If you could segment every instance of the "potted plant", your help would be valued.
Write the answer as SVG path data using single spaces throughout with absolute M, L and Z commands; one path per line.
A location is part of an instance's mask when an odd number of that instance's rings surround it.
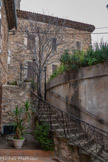
M 14 111 L 13 110 L 12 114 L 15 120 L 14 125 L 15 123 L 15 135 L 13 139 L 13 144 L 16 149 L 21 149 L 25 140 L 24 135 L 23 137 L 24 133 L 24 132 L 27 128 L 27 123 L 29 122 L 30 118 L 30 113 L 29 109 L 30 105 L 28 99 L 24 105 L 25 106 L 21 108 L 20 109 L 17 105 Z

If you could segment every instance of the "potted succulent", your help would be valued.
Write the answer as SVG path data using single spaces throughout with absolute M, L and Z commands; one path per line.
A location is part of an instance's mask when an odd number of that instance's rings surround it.
M 30 113 L 29 109 L 30 105 L 28 99 L 24 105 L 25 106 L 21 108 L 20 109 L 17 105 L 14 111 L 12 113 L 13 116 L 15 121 L 14 123 L 15 125 L 15 135 L 13 139 L 11 140 L 13 140 L 13 144 L 16 149 L 21 149 L 23 145 L 25 139 L 23 135 L 24 135 L 24 131 L 27 129 L 27 123 L 29 122 L 30 118 Z

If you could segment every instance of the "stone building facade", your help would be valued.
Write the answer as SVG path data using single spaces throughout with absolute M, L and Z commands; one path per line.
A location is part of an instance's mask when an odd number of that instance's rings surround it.
M 38 23 L 43 29 L 46 26 L 50 19 L 51 26 L 50 24 L 51 28 L 49 30 L 53 27 L 55 31 L 55 26 L 58 26 L 59 30 L 57 34 L 49 36 L 51 37 L 51 41 L 49 44 L 54 44 L 55 52 L 55 57 L 54 55 L 55 60 L 50 63 L 50 60 L 47 64 L 47 79 L 52 74 L 57 67 L 59 63 L 58 59 L 63 52 L 68 48 L 71 53 L 74 49 L 83 50 L 81 49 L 86 50 L 90 47 L 91 43 L 91 32 L 93 32 L 95 28 L 94 26 L 78 22 L 70 21 L 71 20 L 66 20 L 50 16 L 28 12 L 26 11 L 17 10 L 18 24 L 18 29 L 16 33 L 13 32 L 9 37 L 9 43 L 10 41 L 8 48 L 9 53 L 8 60 L 8 83 L 16 82 L 16 81 L 20 80 L 20 64 L 24 65 L 22 66 L 28 68 L 28 71 L 26 68 L 24 71 L 24 79 L 28 79 L 29 81 L 28 76 L 30 76 L 30 69 L 29 71 L 30 64 L 33 60 L 33 56 L 28 48 L 29 43 L 30 43 L 29 39 L 24 33 L 25 30 L 29 30 L 30 26 L 34 25 L 35 27 Z M 35 32 L 31 32 L 33 36 L 34 34 L 32 42 L 36 46 L 38 46 L 37 40 Z M 56 47 L 56 43 L 60 44 L 60 39 L 65 42 L 63 44 Z M 45 50 L 43 50 L 44 56 L 45 54 Z M 20 6 L 17 2 L 18 7 L 17 8 Z M 57 22 L 58 24 L 54 23 Z M 49 45 L 48 44 L 48 47 L 49 49 Z
M 2 36 L 1 45 L 1 50 L 0 61 L 1 59 L 0 68 L 0 75 L 1 81 L 4 85 L 7 81 L 7 72 L 8 68 L 7 64 L 7 60 L 8 54 L 7 56 L 8 46 L 8 24 L 6 16 L 6 11 L 4 7 L 4 4 L 1 9 L 1 14 L 2 24 L 1 31 L 2 35 L 1 38 Z
M 0 130 L 1 128 L 2 112 L 2 94 L 3 96 L 2 89 L 2 85 L 7 84 L 7 80 L 8 66 L 7 59 L 8 61 L 8 32 L 12 29 L 14 28 L 15 29 L 17 28 L 16 19 L 16 15 L 15 6 L 13 2 L 14 1 L 9 1 L 4 0 L 0 1 L 0 17 L 1 15 L 0 20 L 1 18 L 0 25 L 0 30 L 1 28 L 0 37 L 0 46 L 1 44 L 0 49 Z
M 11 1 L 7 2 L 6 0 L 1 0 L 3 1 L 0 1 L 1 6 L 0 6 L 1 22 L 0 27 L 1 25 L 0 43 L 1 41 L 0 53 L 1 51 L 0 58 L 0 80 L 2 84 L 6 84 L 7 83 L 8 63 L 7 65 L 8 55 L 8 31 L 10 31 L 12 29 L 17 27 L 16 22 L 16 12 L 14 7 L 15 7 L 13 2 Z
M 53 49 L 53 56 L 52 63 L 50 59 L 48 63 L 47 61 L 47 72 L 48 78 L 52 73 L 56 67 L 59 63 L 58 59 L 65 49 L 69 49 L 70 53 L 71 52 L 75 49 L 83 50 L 87 50 L 91 44 L 91 33 L 95 28 L 94 26 L 86 24 L 58 18 L 55 17 L 38 14 L 25 11 L 17 10 L 17 25 L 19 26 L 16 26 L 16 14 L 14 13 L 14 9 L 9 10 L 8 7 L 7 3 L 11 3 L 11 1 L 7 1 L 3 0 L 5 1 L 4 6 L 2 6 L 2 43 L 0 59 L 2 63 L 3 67 L 1 66 L 0 65 L 1 74 L 0 72 L 1 81 L 2 85 L 3 83 L 2 94 L 2 104 L 0 112 L 0 121 L 2 115 L 2 125 L 11 123 L 10 118 L 11 117 L 7 117 L 9 112 L 18 104 L 20 100 L 21 104 L 25 103 L 25 99 L 30 98 L 30 91 L 26 89 L 21 89 L 20 87 L 16 86 L 17 87 L 6 85 L 7 84 L 14 83 L 19 81 L 21 76 L 21 70 L 20 65 L 22 64 L 24 68 L 23 73 L 23 78 L 24 80 L 28 80 L 31 76 L 32 71 L 30 70 L 31 66 L 31 64 L 33 61 L 33 55 L 28 47 L 31 44 L 36 47 L 37 47 L 38 50 L 38 43 L 39 43 L 36 36 L 33 31 L 31 31 L 30 27 L 39 25 L 40 29 L 43 29 L 45 26 L 47 30 L 50 25 L 50 28 L 49 30 L 50 36 L 48 37 L 45 37 L 51 40 L 47 47 L 51 46 L 50 50 L 52 47 Z M 31 42 L 25 33 L 25 31 L 27 32 L 28 29 L 32 35 L 32 40 Z M 22 0 L 16 0 L 16 8 L 20 10 L 20 1 Z M 45 57 L 46 53 L 47 53 L 45 49 L 43 52 Z M 13 14 L 9 14 L 11 10 L 12 12 L 13 10 Z M 13 28 L 18 30 L 10 30 L 13 29 Z M 13 15 L 10 18 L 9 15 Z M 48 24 L 48 23 L 50 19 L 50 24 Z M 61 44 L 58 47 L 57 44 Z M 8 30 L 9 28 L 9 32 L 8 34 Z M 51 33 L 53 30 L 53 34 Z M 12 6 L 14 5 L 9 5 Z M 57 34 L 55 33 L 58 32 Z M 63 43 L 60 42 L 62 41 Z

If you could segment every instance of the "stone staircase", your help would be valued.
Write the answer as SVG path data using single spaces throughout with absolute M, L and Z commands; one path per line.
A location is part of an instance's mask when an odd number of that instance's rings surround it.
M 50 104 L 35 95 L 34 99 L 34 106 L 37 111 L 36 111 L 38 118 L 38 120 L 45 122 L 47 122 L 50 126 L 52 131 L 55 132 L 56 132 L 56 136 L 60 138 L 66 138 L 68 142 L 68 145 L 73 146 L 77 146 L 79 149 L 80 154 L 90 155 L 92 162 L 108 162 L 108 153 L 106 149 L 105 148 L 105 144 L 108 140 L 108 132 L 106 132 L 80 120 L 81 119 L 76 118 L 76 117 L 64 112 Z

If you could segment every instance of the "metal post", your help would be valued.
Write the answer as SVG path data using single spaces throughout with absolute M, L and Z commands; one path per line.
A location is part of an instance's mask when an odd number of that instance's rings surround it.
M 44 90 L 44 98 L 46 101 L 46 65 L 44 68 L 45 76 Z

